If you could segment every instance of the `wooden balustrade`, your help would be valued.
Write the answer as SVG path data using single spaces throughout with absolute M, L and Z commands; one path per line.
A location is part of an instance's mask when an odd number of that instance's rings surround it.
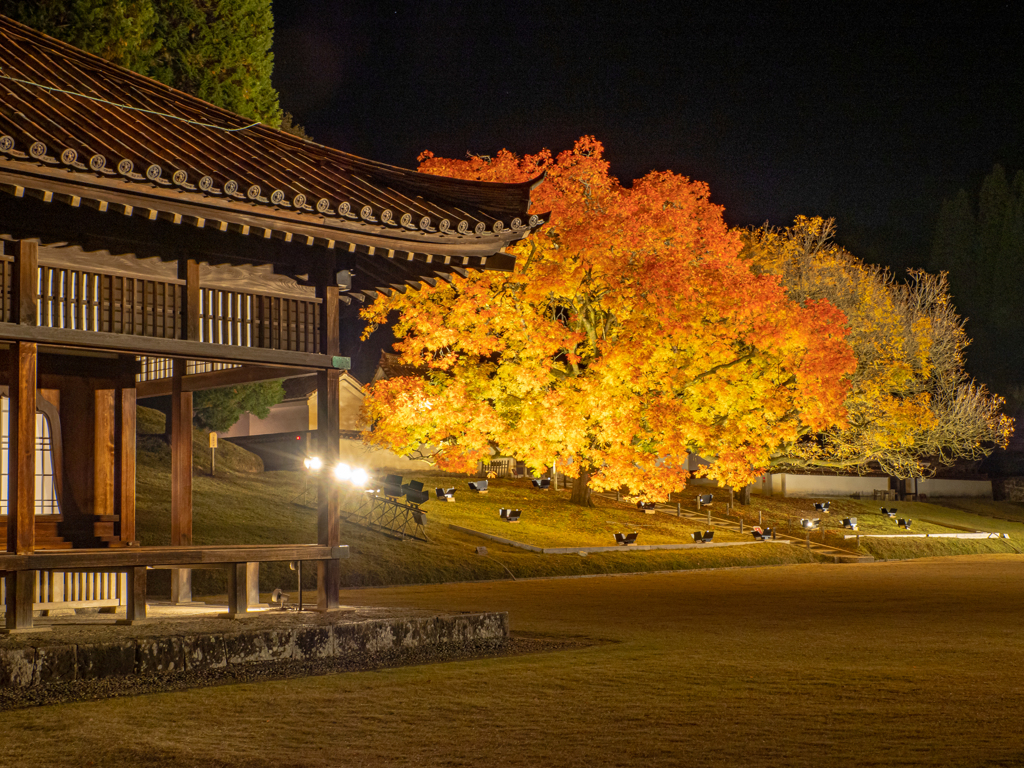
M 157 280 L 39 264 L 36 285 L 37 327 L 90 331 L 165 339 L 186 339 L 183 324 L 185 289 L 184 280 Z M 236 291 L 203 285 L 200 289 L 199 340 L 205 343 L 318 354 L 320 350 L 320 298 L 307 299 Z M 10 322 L 13 316 L 12 291 L 13 278 L 11 256 L 0 256 L 0 322 Z

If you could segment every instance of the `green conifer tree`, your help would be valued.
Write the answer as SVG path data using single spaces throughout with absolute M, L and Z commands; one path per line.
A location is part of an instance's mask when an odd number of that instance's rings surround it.
M 1024 293 L 1024 172 L 1018 172 L 1011 185 L 1004 169 L 997 164 L 983 182 L 978 196 L 976 217 L 971 197 L 962 189 L 953 201 L 944 201 L 935 231 L 931 265 L 933 269 L 947 271 L 956 301 L 967 320 L 966 329 L 975 342 L 968 352 L 968 364 L 972 373 L 990 384 L 1003 388 L 1024 383 L 1024 311 L 1020 308 Z
M 281 126 L 282 113 L 277 93 L 271 82 L 273 27 L 271 0 L 0 0 L 0 12 L 47 34 L 253 120 L 257 120 L 276 128 Z
M 272 86 L 273 55 L 271 49 L 273 38 L 273 19 L 270 0 L 153 0 L 158 8 L 157 34 L 164 44 L 154 64 L 154 76 L 164 82 L 238 114 L 277 128 L 281 126 L 281 110 L 276 90 Z
M 44 33 L 100 56 L 119 65 L 148 76 L 152 76 L 155 57 L 161 46 L 157 28 L 158 17 L 155 0 L 0 0 L 0 14 L 8 16 Z

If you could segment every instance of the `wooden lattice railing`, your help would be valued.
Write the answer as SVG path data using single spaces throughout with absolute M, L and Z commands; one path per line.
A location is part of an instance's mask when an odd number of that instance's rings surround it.
M 39 265 L 36 289 L 37 323 L 39 327 L 81 330 L 164 339 L 185 339 L 184 311 L 186 286 L 183 280 L 157 280 L 71 268 Z M 269 295 L 204 286 L 199 289 L 199 340 L 206 343 L 315 354 L 320 352 L 320 299 Z M 12 322 L 13 272 L 12 256 L 0 256 L 0 322 Z

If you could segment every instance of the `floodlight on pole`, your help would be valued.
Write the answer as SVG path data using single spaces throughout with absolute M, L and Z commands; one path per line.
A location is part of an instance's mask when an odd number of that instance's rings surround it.
M 347 463 L 338 463 L 333 470 L 335 478 L 339 481 L 345 481 L 349 480 L 352 474 L 352 469 Z
M 303 464 L 306 469 L 315 472 L 319 471 L 323 465 L 322 460 L 318 457 L 315 456 L 304 459 Z

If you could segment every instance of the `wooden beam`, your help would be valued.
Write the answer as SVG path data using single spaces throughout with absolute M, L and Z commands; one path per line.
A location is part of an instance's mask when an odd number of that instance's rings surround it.
M 19 554 L 31 553 L 34 549 L 36 406 L 37 395 L 36 378 L 37 345 L 29 343 L 18 343 L 12 348 L 10 356 L 9 386 L 8 505 L 7 538 L 7 551 Z
M 171 544 L 175 546 L 190 546 L 192 542 L 192 465 L 193 461 L 192 426 L 193 411 L 192 404 L 192 393 L 182 391 L 181 383 L 186 367 L 186 360 L 176 358 L 173 363 L 171 422 L 172 485 L 171 490 Z M 191 602 L 191 573 L 186 568 L 172 572 L 172 602 Z
M 300 376 L 315 373 L 315 369 L 304 369 L 270 366 L 244 366 L 240 367 L 184 376 L 182 380 L 182 391 L 199 391 L 234 386 L 241 384 Z M 137 397 L 141 399 L 171 394 L 171 377 L 137 383 Z
M 6 168 L 0 170 L 0 184 L 24 189 L 24 194 L 37 197 L 64 194 L 136 208 L 135 213 L 150 211 L 147 218 L 157 219 L 157 211 L 196 221 L 209 219 L 227 222 L 230 229 L 263 233 L 269 230 L 289 232 L 305 241 L 309 238 L 356 244 L 364 248 L 468 256 L 490 256 L 526 236 L 528 231 L 505 231 L 500 234 L 489 233 L 486 237 L 464 237 L 456 233 L 429 233 L 398 228 L 383 228 L 371 232 L 363 222 L 351 222 L 342 218 L 311 220 L 308 216 L 275 208 L 255 209 L 251 204 L 197 195 L 183 195 L 179 189 L 169 189 L 165 192 L 147 185 L 126 189 L 123 180 L 81 175 L 67 181 L 65 171 L 8 161 Z M 99 215 L 90 209 L 84 212 Z
M 340 448 L 340 371 L 318 371 L 317 413 L 317 428 L 318 451 L 325 467 L 318 475 L 318 542 L 321 546 L 336 546 L 340 544 L 340 489 L 333 476 L 333 469 L 339 460 Z M 340 565 L 335 561 L 318 562 L 318 583 L 317 600 L 318 610 L 327 611 L 338 608 L 340 584 Z
M 24 326 L 11 323 L 0 323 L 0 341 L 26 341 L 66 348 L 91 349 L 163 357 L 180 357 L 194 360 L 316 369 L 333 368 L 332 357 L 327 355 L 190 341 L 71 329 Z
M 116 569 L 147 566 L 162 567 L 220 565 L 241 562 L 279 562 L 342 559 L 349 557 L 348 547 L 344 545 L 330 547 L 312 544 L 286 544 L 282 545 L 236 545 L 125 547 L 94 549 L 51 550 L 24 555 L 0 553 L 0 573 L 27 570 L 58 570 L 62 571 Z

